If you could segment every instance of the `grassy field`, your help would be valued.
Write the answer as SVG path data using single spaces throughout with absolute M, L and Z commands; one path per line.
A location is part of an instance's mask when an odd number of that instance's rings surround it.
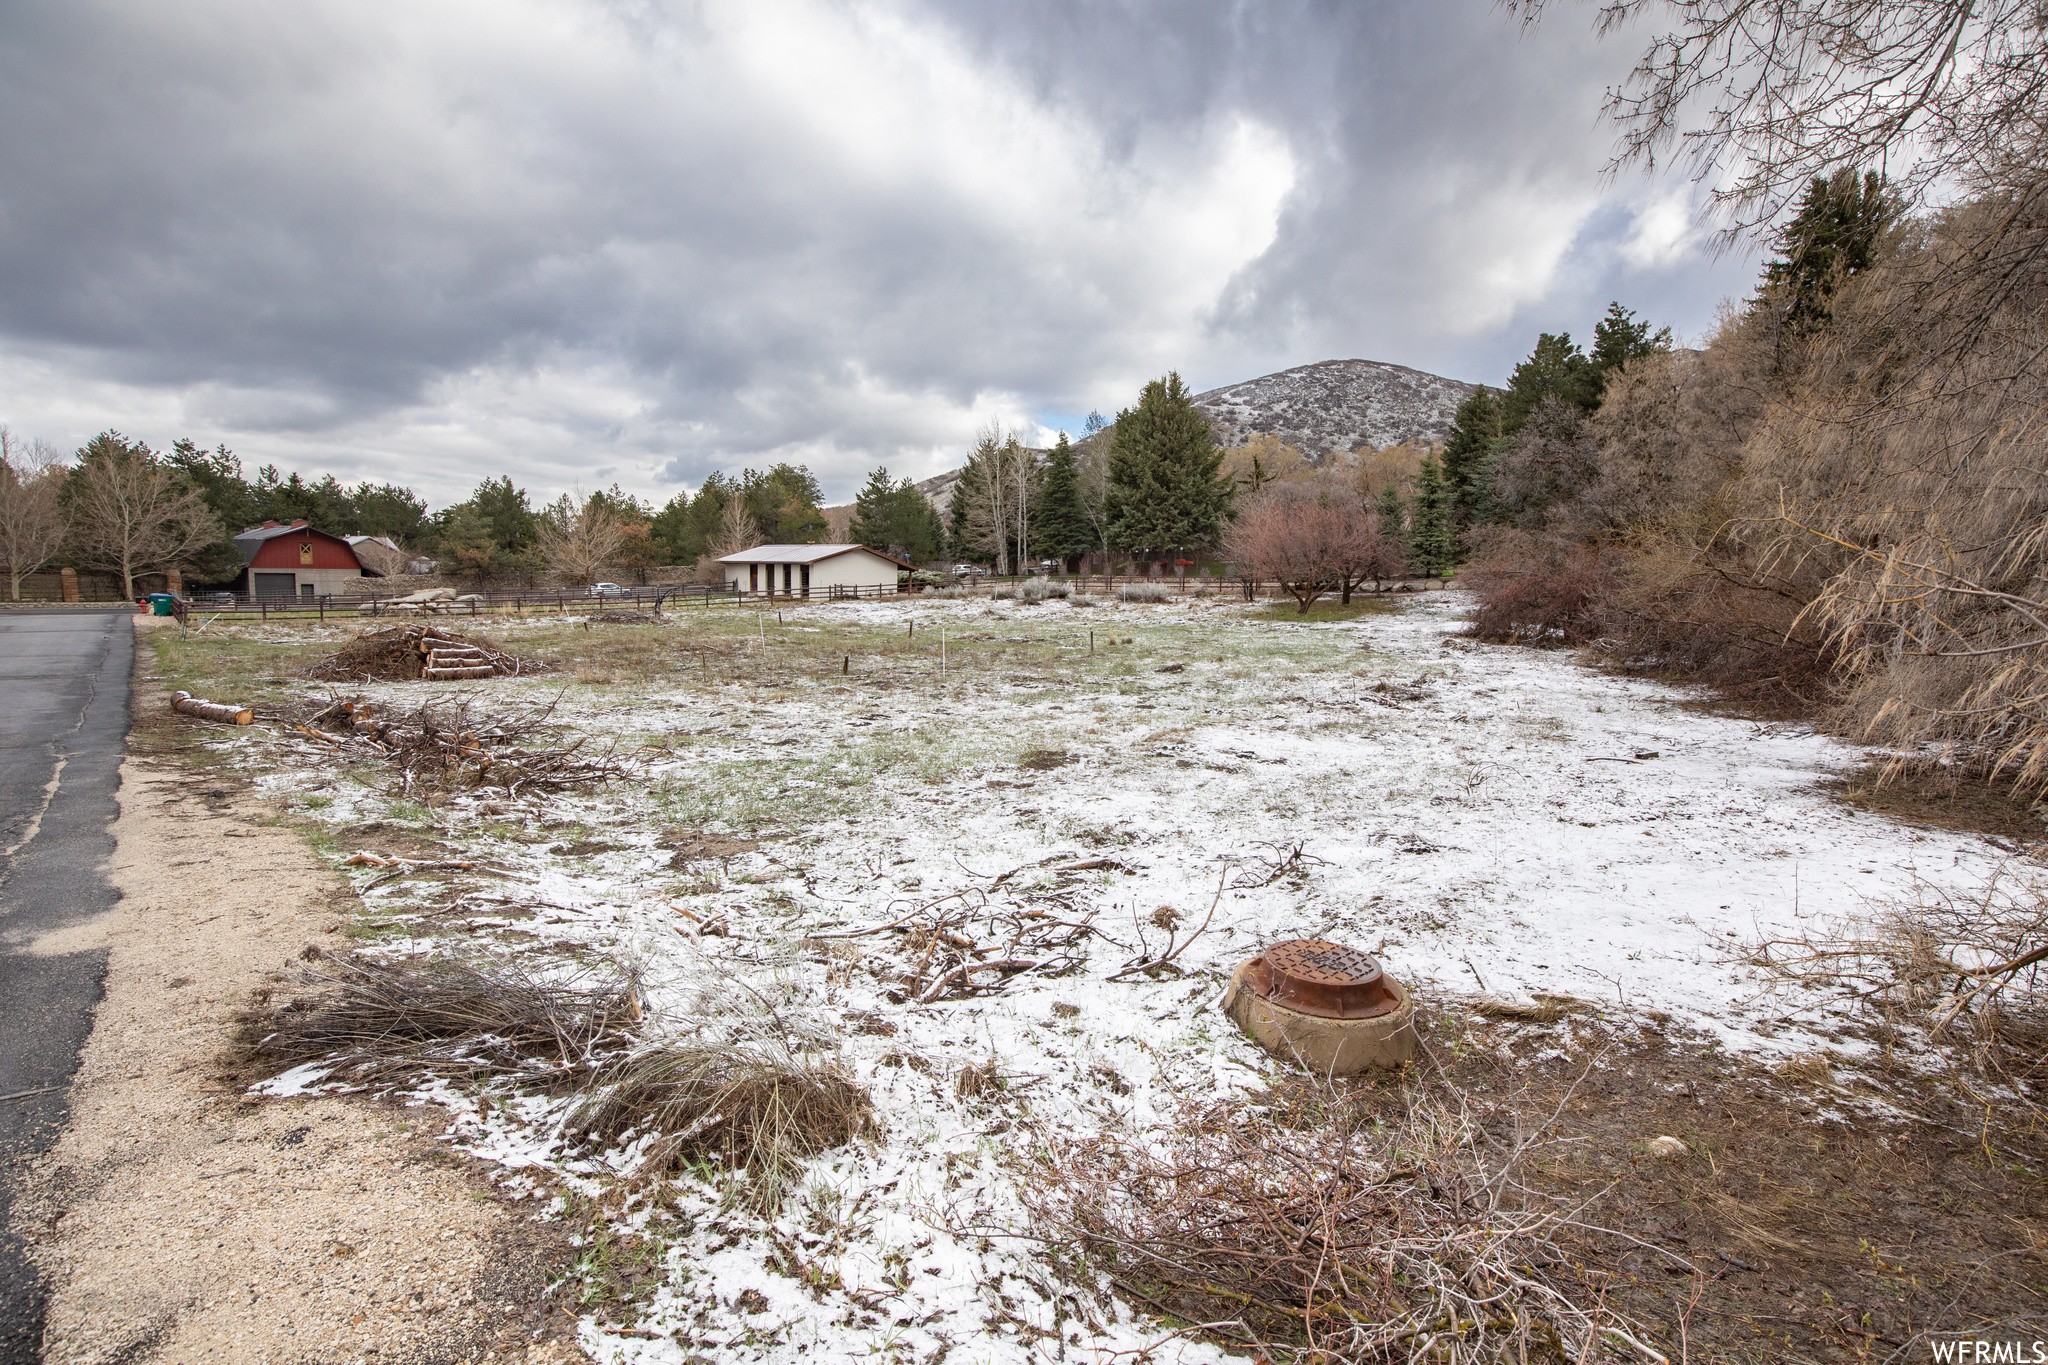
M 1047 1162 L 1134 1141 L 1187 1130 L 1194 1112 L 1295 1113 L 1288 1070 L 1245 1040 L 1213 1007 L 1231 968 L 1274 940 L 1326 936 L 1370 950 L 1429 1003 L 1430 1065 L 1312 1102 L 1365 1116 L 1360 1142 L 1451 1104 L 1550 1135 L 1522 1172 L 1536 1199 L 1597 1202 L 1630 1240 L 1593 1241 L 1571 1252 L 1675 1359 L 1825 1359 L 1866 1342 L 2025 1308 L 2027 1281 L 1972 1276 L 1983 1257 L 2035 1255 L 1993 1208 L 2040 1227 L 2039 1143 L 2010 1124 L 1961 1131 L 1924 1048 L 1834 994 L 1775 1000 L 1743 965 L 1743 944 L 1930 884 L 1965 886 L 2001 865 L 1984 840 L 1855 812 L 1820 789 L 1854 774 L 1862 755 L 1802 730 L 1704 713 L 1686 692 L 1582 670 L 1561 654 L 1479 646 L 1459 638 L 1456 593 L 1290 608 L 1216 598 L 1157 605 L 926 601 L 691 611 L 654 625 L 501 617 L 483 624 L 493 644 L 552 667 L 532 677 L 461 683 L 309 684 L 300 675 L 362 627 L 246 626 L 149 634 L 162 685 L 259 707 L 253 730 L 183 726 L 186 755 L 251 782 L 337 863 L 360 851 L 386 862 L 347 870 L 362 897 L 352 931 L 382 956 L 508 954 L 552 972 L 625 963 L 644 989 L 651 1033 L 785 1049 L 849 1076 L 874 1107 L 869 1135 L 808 1162 L 779 1215 L 754 1209 L 715 1162 L 643 1178 L 634 1141 L 595 1151 L 563 1128 L 566 1100 L 495 1083 L 423 1089 L 452 1112 L 457 1142 L 506 1163 L 505 1186 L 591 1228 L 585 1345 L 604 1360 L 1032 1360 L 1139 1351 L 1184 1323 L 1034 1248 Z M 466 697 L 484 715 L 552 701 L 549 735 L 616 759 L 625 776 L 590 791 L 509 797 L 488 785 L 399 796 L 379 763 L 343 764 L 272 717 L 360 693 L 388 713 Z M 923 1000 L 925 960 L 952 935 L 990 943 L 1052 921 L 1085 926 L 1075 951 L 963 995 Z M 1168 971 L 1124 974 L 1201 924 Z M 1882 1168 L 1907 1213 L 1856 1194 Z M 1223 1359 L 1198 1332 L 1155 1358 Z M 1674 1246 L 1696 1273 L 1673 1279 L 1645 1243 Z M 397 858 L 470 862 L 469 869 L 387 872 Z M 1688 1155 L 1666 1164 L 1644 1145 L 1663 1133 Z M 1199 1297 L 1174 1299 L 1191 1316 L 1222 1311 Z

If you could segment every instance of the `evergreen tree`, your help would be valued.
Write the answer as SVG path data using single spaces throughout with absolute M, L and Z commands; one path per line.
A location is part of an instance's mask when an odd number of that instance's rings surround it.
M 782 462 L 765 471 L 743 470 L 740 480 L 741 494 L 760 529 L 772 544 L 818 544 L 828 529 L 822 510 L 822 490 L 807 467 Z
M 892 539 L 892 500 L 897 488 L 885 467 L 877 467 L 857 495 L 848 533 L 854 543 L 887 549 Z
M 1638 320 L 1633 311 L 1616 302 L 1611 302 L 1606 317 L 1595 325 L 1595 343 L 1589 358 L 1599 372 L 1603 387 L 1608 372 L 1624 368 L 1629 361 L 1668 351 L 1672 346 L 1672 335 L 1668 326 L 1652 334 L 1648 320 Z
M 1442 457 L 1443 476 L 1450 487 L 1450 507 L 1454 528 L 1472 523 L 1485 491 L 1475 483 L 1485 469 L 1489 448 L 1502 436 L 1502 417 L 1500 397 L 1494 390 L 1482 385 L 1458 407 Z
M 848 534 L 854 542 L 884 549 L 918 563 L 939 557 L 944 549 L 944 529 L 935 508 L 909 478 L 892 483 L 885 468 L 877 468 L 857 496 Z
M 1382 537 L 1397 547 L 1404 562 L 1413 560 L 1413 547 L 1406 523 L 1404 500 L 1390 481 L 1381 491 L 1374 503 L 1377 526 Z
M 1220 474 L 1224 452 L 1214 444 L 1208 419 L 1192 405 L 1191 396 L 1176 371 L 1146 385 L 1136 408 L 1120 411 L 1112 431 L 1105 516 L 1111 546 L 1122 550 L 1156 552 L 1216 545 L 1235 493 L 1230 480 Z
M 1036 554 L 1060 559 L 1064 564 L 1088 552 L 1094 546 L 1094 535 L 1082 502 L 1074 454 L 1066 433 L 1061 431 L 1051 451 L 1032 520 Z
M 1451 517 L 1452 488 L 1437 457 L 1433 453 L 1423 456 L 1411 502 L 1409 539 L 1412 563 L 1426 575 L 1440 575 L 1450 571 L 1455 561 L 1455 537 Z
M 1590 412 L 1599 405 L 1600 372 L 1566 333 L 1541 334 L 1531 355 L 1515 367 L 1501 403 L 1501 434 L 1506 437 L 1519 430 L 1533 410 L 1547 397 L 1555 396 Z
M 1829 178 L 1814 178 L 1793 219 L 1782 229 L 1775 244 L 1780 257 L 1766 264 L 1763 274 L 1764 298 L 1775 300 L 1786 322 L 1796 328 L 1819 326 L 1831 318 L 1831 297 L 1843 281 L 1871 267 L 1883 236 L 1904 212 L 1900 199 L 1877 172 L 1866 172 L 1860 177 L 1847 167 Z

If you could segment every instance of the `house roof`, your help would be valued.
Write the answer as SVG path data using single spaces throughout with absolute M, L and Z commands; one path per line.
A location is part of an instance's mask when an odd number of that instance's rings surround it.
M 259 526 L 247 528 L 232 537 L 232 542 L 246 563 L 252 560 L 263 543 L 277 537 L 295 534 L 315 536 L 349 545 L 345 538 L 312 528 L 305 519 L 284 523 L 269 521 Z
M 914 565 L 884 551 L 857 544 L 819 545 L 791 545 L 769 544 L 720 557 L 718 562 L 740 564 L 810 564 L 855 551 L 863 551 L 906 569 L 914 569 Z

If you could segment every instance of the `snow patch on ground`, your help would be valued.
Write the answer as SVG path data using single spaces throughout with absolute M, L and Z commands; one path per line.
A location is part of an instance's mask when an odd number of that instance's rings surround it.
M 1258 1089 L 1276 1068 L 1214 1008 L 1229 970 L 1273 941 L 1314 935 L 1370 949 L 1426 1003 L 1453 995 L 1570 995 L 1611 1011 L 1662 1011 L 1738 1050 L 1767 1054 L 1857 1048 L 1838 1002 L 1764 999 L 1739 944 L 1809 930 L 1925 884 L 1981 884 L 2000 858 L 1981 838 L 1909 828 L 1835 804 L 1815 787 L 1862 755 L 1801 726 L 1752 723 L 1699 710 L 1687 690 L 1592 672 L 1562 654 L 1478 645 L 1460 638 L 1463 595 L 1440 592 L 1397 614 L 1308 627 L 1218 607 L 854 603 L 794 609 L 793 624 L 958 630 L 1041 645 L 1042 667 L 937 680 L 937 650 L 904 685 L 854 692 L 812 679 L 775 687 L 637 687 L 629 701 L 581 701 L 564 715 L 639 755 L 640 776 L 603 794 L 520 803 L 469 797 L 439 815 L 495 876 L 457 880 L 452 896 L 403 878 L 368 893 L 422 947 L 456 920 L 511 950 L 606 955 L 640 967 L 655 1025 L 685 1030 L 726 1008 L 835 1049 L 876 1105 L 878 1139 L 818 1158 L 773 1219 L 746 1212 L 719 1180 L 678 1178 L 668 1222 L 638 1206 L 625 1223 L 662 1238 L 663 1282 L 624 1337 L 589 1319 L 583 1344 L 605 1361 L 889 1359 L 1045 1360 L 1055 1334 L 1073 1350 L 1132 1351 L 1164 1335 L 1091 1287 L 1056 1282 L 1028 1235 L 1018 1175 L 1052 1136 L 1152 1126 L 1183 1100 Z M 1105 934 L 1079 973 L 1056 979 L 1025 975 L 987 998 L 921 1005 L 900 999 L 901 942 L 890 934 L 822 942 L 814 936 L 878 926 L 953 893 L 1092 913 Z M 457 1115 L 455 1141 L 503 1166 L 509 1188 L 535 1190 L 534 1171 L 594 1194 L 632 1155 L 577 1153 L 559 1100 L 425 1089 Z M 1185 950 L 1177 979 L 1107 979 L 1162 935 L 1149 921 L 1163 905 L 1196 922 L 1215 900 L 1215 926 Z M 1075 675 L 1091 627 L 1184 667 Z M 758 850 L 677 860 L 678 829 L 761 840 Z M 376 817 L 388 798 L 328 782 L 336 823 Z M 994 1098 L 959 1094 L 961 1069 L 993 1062 L 1005 1085 Z M 289 768 L 264 778 L 274 792 L 307 791 L 315 776 Z M 1162 1356 L 1217 1361 L 1212 1347 L 1175 1342 Z M 317 1068 L 299 1068 L 269 1086 L 310 1086 Z M 538 697 L 559 681 L 502 685 Z

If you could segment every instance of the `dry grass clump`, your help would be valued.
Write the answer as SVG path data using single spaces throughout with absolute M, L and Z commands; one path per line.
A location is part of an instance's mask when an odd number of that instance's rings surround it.
M 568 1120 L 594 1138 L 615 1141 L 653 1134 L 639 1167 L 643 1173 L 708 1160 L 750 1175 L 750 1200 L 764 1206 L 774 1203 L 803 1159 L 849 1142 L 867 1128 L 873 1114 L 870 1100 L 837 1060 L 799 1055 L 765 1039 L 718 1042 L 691 1040 L 646 1046 L 608 1062 L 592 1079 L 590 1093 Z
M 551 1079 L 568 1079 L 591 1068 L 597 1048 L 641 1018 L 638 987 L 628 974 L 612 970 L 563 979 L 542 977 L 512 960 L 433 958 L 387 962 L 359 954 L 328 958 L 305 974 L 312 994 L 246 1015 L 239 1034 L 244 1061 L 283 1068 L 325 1059 L 336 1061 L 336 1075 L 367 1079 L 407 1072 L 543 1074 Z
M 1187 1108 L 1172 1129 L 1136 1140 L 1106 1135 L 1052 1147 L 1024 1193 L 1043 1237 L 1074 1247 L 1125 1296 L 1275 1362 L 1663 1359 L 1636 1325 L 1606 1306 L 1576 1275 L 1560 1236 L 1576 1225 L 1523 1188 L 1515 1173 L 1533 1143 L 1490 1140 L 1469 1114 L 1440 1101 L 1415 1100 L 1405 1114 L 1384 1122 L 1336 1088 L 1304 1082 L 1262 1097 Z

